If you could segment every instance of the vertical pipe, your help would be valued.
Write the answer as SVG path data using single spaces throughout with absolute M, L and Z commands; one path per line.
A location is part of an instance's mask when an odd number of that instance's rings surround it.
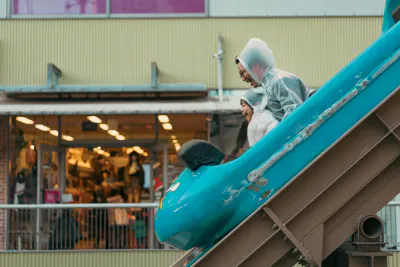
M 43 154 L 44 152 L 41 146 L 42 145 L 38 145 L 38 146 L 37 152 L 38 150 L 37 160 L 37 204 L 42 204 L 40 203 L 41 197 L 41 181 L 43 174 L 43 159 L 44 161 Z M 40 234 L 41 216 L 41 212 L 38 208 L 36 211 L 36 250 L 40 250 Z
M 5 135 L 6 141 L 5 147 L 6 149 L 6 156 L 7 160 L 5 166 L 6 176 L 7 174 L 6 183 L 6 187 L 5 191 L 6 191 L 5 203 L 9 205 L 9 188 L 11 188 L 10 183 L 11 179 L 10 178 L 10 173 L 9 164 L 11 156 L 10 149 L 10 132 L 11 126 L 10 128 L 11 121 L 11 117 L 7 115 L 6 133 L 6 137 Z M 9 221 L 9 211 L 8 209 L 4 211 L 5 215 L 5 234 L 4 246 L 5 250 L 9 250 L 9 227 L 8 229 Z
M 61 115 L 57 115 L 57 129 L 58 133 L 57 140 L 57 144 L 58 150 L 57 148 L 58 162 L 58 179 L 60 195 L 60 202 L 63 203 L 62 196 L 65 191 L 65 178 L 66 180 L 65 173 L 65 166 L 66 162 L 65 153 L 65 149 L 62 149 L 62 143 L 61 145 L 62 139 L 62 119 Z
M 163 196 L 165 196 L 167 192 L 168 188 L 168 163 L 169 165 L 168 158 L 169 151 L 168 148 L 168 144 L 166 144 L 164 145 L 163 154 Z
M 155 114 L 155 139 L 156 146 L 158 146 L 159 142 L 159 129 L 158 116 L 159 115 Z
M 222 102 L 223 100 L 223 85 L 222 66 L 223 53 L 222 44 L 222 37 L 220 36 L 218 36 L 218 51 L 216 55 L 216 56 L 218 63 L 218 89 L 219 101 Z
M 394 211 L 396 216 L 395 221 L 396 219 L 396 235 L 395 233 L 396 239 L 396 244 L 395 244 L 398 248 L 400 245 L 400 206 L 398 205 L 392 207 Z M 396 195 L 395 201 L 400 201 L 400 195 L 398 195 L 397 197 Z
M 153 168 L 155 155 L 153 147 L 150 152 L 150 184 L 149 188 L 150 192 L 150 202 L 154 204 L 155 199 L 154 198 L 154 183 L 153 185 L 154 179 L 154 172 Z M 149 242 L 149 247 L 150 249 L 154 249 L 155 238 L 154 227 L 154 209 L 149 209 L 149 219 L 148 230 L 150 239 Z
M 219 134 L 219 136 L 220 150 L 224 153 L 225 153 L 224 138 L 224 130 L 223 119 L 223 115 L 221 114 L 219 114 L 218 117 Z
M 206 124 L 207 128 L 207 142 L 211 142 L 211 138 L 212 122 L 213 117 L 210 113 L 207 117 L 206 121 L 207 125 Z

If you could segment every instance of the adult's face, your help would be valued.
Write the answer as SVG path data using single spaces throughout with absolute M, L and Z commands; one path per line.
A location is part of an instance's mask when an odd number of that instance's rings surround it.
M 252 77 L 243 66 L 240 62 L 236 64 L 239 72 L 239 74 L 241 78 L 244 82 L 251 83 L 249 84 L 253 87 L 257 87 L 258 85 Z

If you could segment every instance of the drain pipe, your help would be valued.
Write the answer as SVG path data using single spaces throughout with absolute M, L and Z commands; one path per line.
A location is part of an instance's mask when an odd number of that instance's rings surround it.
M 218 89 L 219 101 L 222 102 L 223 100 L 223 82 L 222 77 L 223 79 L 222 72 L 222 64 L 223 56 L 224 52 L 222 48 L 222 37 L 220 36 L 218 36 L 218 52 L 214 54 L 213 53 L 213 57 L 217 59 L 218 63 Z

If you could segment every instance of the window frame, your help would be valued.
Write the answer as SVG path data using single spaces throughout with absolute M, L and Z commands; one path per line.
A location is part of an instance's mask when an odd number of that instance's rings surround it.
M 111 13 L 111 0 L 106 0 L 106 14 L 76 14 L 70 15 L 64 14 L 58 15 L 54 14 L 13 14 L 13 0 L 8 0 L 6 4 L 7 8 L 7 18 L 12 19 L 94 19 L 117 18 L 145 18 L 149 19 L 156 18 L 202 18 L 209 17 L 209 0 L 203 0 L 205 5 L 205 9 L 204 13 L 148 13 L 144 14 L 124 13 Z

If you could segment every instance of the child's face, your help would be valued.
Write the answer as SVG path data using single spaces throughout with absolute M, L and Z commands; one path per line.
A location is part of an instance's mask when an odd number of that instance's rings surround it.
M 246 120 L 249 122 L 250 121 L 253 114 L 253 110 L 251 108 L 245 101 L 241 101 L 241 109 L 242 115 L 246 117 Z

